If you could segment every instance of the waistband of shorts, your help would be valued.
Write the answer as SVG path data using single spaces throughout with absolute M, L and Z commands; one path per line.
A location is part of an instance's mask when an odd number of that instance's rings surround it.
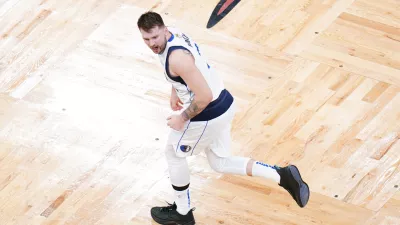
M 223 114 L 229 109 L 232 104 L 234 99 L 230 92 L 228 90 L 224 89 L 225 90 L 222 90 L 218 98 L 213 101 L 200 113 L 191 119 L 191 121 L 208 121 L 216 118 L 222 115 Z

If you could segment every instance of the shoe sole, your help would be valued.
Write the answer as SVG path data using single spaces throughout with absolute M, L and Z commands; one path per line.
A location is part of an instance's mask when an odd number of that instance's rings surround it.
M 297 167 L 293 165 L 290 165 L 289 168 L 291 174 L 295 181 L 297 182 L 299 190 L 299 198 L 300 198 L 298 203 L 301 208 L 302 206 L 302 208 L 306 206 L 309 200 L 310 194 L 310 192 L 308 184 L 302 180 L 300 173 Z
M 169 222 L 166 222 L 157 218 L 158 217 L 155 217 L 152 215 L 153 220 L 158 223 L 164 225 L 195 225 L 195 221 L 190 221 L 186 223 Z

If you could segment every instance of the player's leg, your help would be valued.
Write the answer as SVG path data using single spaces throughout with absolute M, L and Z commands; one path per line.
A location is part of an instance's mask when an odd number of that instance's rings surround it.
M 211 140 L 207 128 L 207 122 L 192 122 L 187 124 L 185 130 L 179 131 L 171 130 L 166 147 L 165 152 L 171 184 L 174 191 L 175 198 L 174 199 L 174 203 L 169 206 L 163 207 L 152 207 L 151 214 L 154 220 L 162 224 L 174 223 L 183 224 L 194 224 L 195 222 L 193 214 L 193 209 L 191 209 L 190 188 L 190 173 L 186 158 L 190 156 L 195 155 L 204 150 L 204 146 L 208 146 Z
M 166 149 L 165 154 L 168 165 L 169 174 L 172 187 L 174 191 L 175 197 L 175 202 L 177 206 L 177 210 L 180 214 L 185 215 L 189 212 L 190 208 L 190 192 L 189 188 L 190 184 L 190 173 L 187 161 L 185 157 L 177 157 L 173 148 L 170 144 Z
M 211 144 L 209 149 L 205 151 L 210 165 L 216 172 L 223 173 L 242 175 L 255 176 L 267 178 L 279 183 L 280 179 L 280 176 L 274 167 L 262 162 L 256 161 L 252 159 L 247 157 L 233 156 L 231 154 L 231 124 L 234 114 L 234 107 L 231 108 L 224 117 L 218 118 L 221 120 L 214 123 L 210 123 L 210 127 L 216 125 L 215 127 L 216 128 L 212 127 L 214 134 L 212 134 L 215 138 Z
M 259 161 L 257 161 L 247 157 L 233 156 L 221 157 L 215 154 L 215 152 L 211 149 L 206 151 L 207 156 L 209 164 L 213 170 L 220 173 L 240 175 L 261 177 L 275 181 L 277 183 L 279 183 L 281 178 L 278 172 L 275 167 Z
M 309 197 L 309 187 L 302 179 L 299 171 L 296 166 L 292 165 L 282 168 L 270 165 L 264 162 L 258 161 L 247 157 L 233 156 L 230 154 L 231 146 L 230 123 L 227 123 L 222 130 L 221 128 L 214 134 L 216 138 L 210 146 L 210 148 L 205 151 L 210 165 L 214 170 L 221 173 L 252 176 L 267 178 L 274 181 L 287 190 L 300 207 L 304 207 L 308 203 Z
M 221 157 L 217 155 L 211 150 L 207 150 L 206 153 L 210 165 L 215 171 L 220 173 L 229 174 L 261 177 L 272 180 L 288 191 L 299 206 L 304 207 L 308 202 L 310 193 L 307 183 L 302 180 L 300 173 L 296 166 L 292 165 L 284 167 L 272 166 L 262 162 L 245 157 L 233 156 Z
M 165 151 L 165 155 L 168 166 L 169 175 L 170 177 L 171 185 L 174 191 L 174 203 L 168 206 L 158 207 L 152 207 L 151 212 L 152 218 L 157 222 L 161 224 L 177 223 L 178 224 L 195 224 L 194 216 L 190 207 L 190 192 L 189 188 L 190 184 L 190 173 L 187 162 L 186 157 L 178 157 L 175 152 L 173 145 L 167 144 Z

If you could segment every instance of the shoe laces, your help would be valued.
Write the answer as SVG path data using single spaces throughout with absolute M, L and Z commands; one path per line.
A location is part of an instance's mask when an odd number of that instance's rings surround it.
M 165 202 L 169 205 L 165 207 L 161 207 L 160 210 L 162 212 L 171 212 L 172 210 L 176 210 L 176 206 L 177 207 L 175 203 L 175 202 L 172 204 L 168 202 Z M 195 207 L 191 209 L 189 210 L 191 211 L 195 211 L 196 208 Z
M 159 210 L 162 212 L 168 212 L 173 210 L 177 208 L 176 207 L 175 203 L 173 204 L 172 204 L 168 202 L 165 202 L 170 206 L 163 207 Z

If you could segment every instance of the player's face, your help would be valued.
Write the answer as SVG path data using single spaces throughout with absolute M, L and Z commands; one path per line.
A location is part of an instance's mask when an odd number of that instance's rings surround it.
M 149 31 L 147 32 L 141 29 L 140 30 L 142 37 L 147 45 L 154 53 L 159 54 L 163 52 L 165 48 L 167 41 L 166 36 L 167 32 L 167 28 L 165 27 L 160 27 L 156 26 Z

